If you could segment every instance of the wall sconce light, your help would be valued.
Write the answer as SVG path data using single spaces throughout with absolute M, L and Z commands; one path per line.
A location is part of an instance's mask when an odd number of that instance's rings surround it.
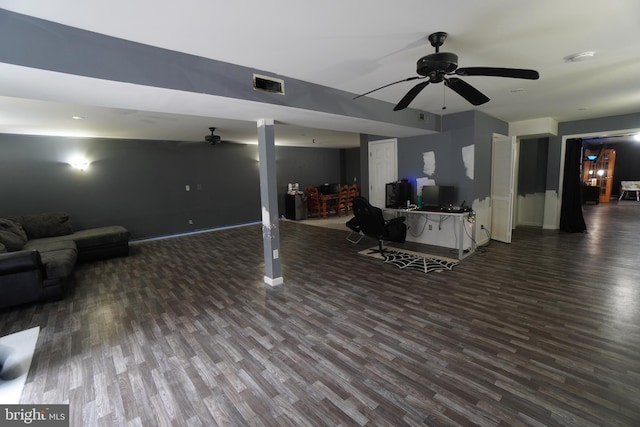
M 82 171 L 86 171 L 90 165 L 90 162 L 86 159 L 82 157 L 77 157 L 73 159 L 72 159 L 69 164 L 75 169 L 81 170 Z
M 605 174 L 605 171 L 601 169 L 597 171 L 597 175 L 601 177 Z

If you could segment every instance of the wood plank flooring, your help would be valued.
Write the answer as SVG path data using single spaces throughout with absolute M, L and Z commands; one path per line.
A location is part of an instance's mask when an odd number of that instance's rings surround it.
M 492 242 L 487 251 L 470 256 L 449 272 L 425 274 L 397 269 L 356 253 L 376 243 L 366 239 L 354 246 L 345 239 L 347 231 L 318 228 L 290 221 L 280 222 L 284 286 L 273 288 L 263 285 L 262 233 L 259 225 L 137 243 L 129 257 L 84 264 L 77 267 L 75 291 L 62 301 L 0 310 L 0 336 L 39 325 L 42 331 L 22 398 L 23 403 L 70 403 L 71 426 L 537 426 L 639 426 L 640 414 L 640 204 L 586 205 L 587 234 L 571 234 L 532 228 L 517 228 L 512 245 Z

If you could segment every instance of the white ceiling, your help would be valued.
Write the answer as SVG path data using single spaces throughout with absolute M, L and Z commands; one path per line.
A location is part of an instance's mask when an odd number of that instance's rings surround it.
M 476 109 L 508 122 L 546 117 L 566 121 L 640 112 L 640 24 L 640 3 L 636 0 L 615 0 L 592 2 L 581 0 L 541 0 L 534 2 L 506 0 L 454 0 L 442 1 L 420 0 L 328 0 L 313 3 L 295 0 L 225 2 L 208 0 L 96 0 L 80 2 L 72 0 L 0 0 L 0 8 L 129 40 L 250 67 L 358 94 L 415 74 L 416 60 L 434 51 L 426 38 L 432 32 L 445 31 L 450 34 L 441 50 L 457 53 L 460 66 L 488 66 L 538 69 L 541 79 L 536 81 L 487 77 L 467 77 L 463 78 L 491 98 L 491 102 L 475 108 L 441 84 L 428 86 L 410 107 L 441 115 Z M 360 132 L 380 135 L 409 136 L 421 131 L 375 122 L 225 98 L 131 85 L 0 64 L 0 132 L 176 140 L 201 140 L 210 125 L 218 127 L 222 138 L 255 143 L 255 120 L 266 117 L 276 119 L 276 139 L 281 144 L 335 147 L 358 146 Z M 375 92 L 369 96 L 392 103 L 390 110 L 413 84 L 409 81 Z M 565 63 L 564 56 L 585 51 L 596 52 L 589 61 Z M 72 115 L 83 115 L 85 120 L 71 120 Z

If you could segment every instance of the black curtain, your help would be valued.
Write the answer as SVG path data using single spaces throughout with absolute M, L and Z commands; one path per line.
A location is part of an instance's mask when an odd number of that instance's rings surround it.
M 566 152 L 564 170 L 563 191 L 560 221 L 560 230 L 573 233 L 586 231 L 586 226 L 582 212 L 583 200 L 582 195 L 583 185 L 581 177 L 581 167 L 583 151 L 583 144 L 581 139 L 569 139 L 566 143 Z

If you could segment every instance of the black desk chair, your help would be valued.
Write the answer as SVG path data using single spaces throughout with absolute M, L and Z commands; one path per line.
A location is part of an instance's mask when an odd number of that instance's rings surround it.
M 406 238 L 407 227 L 405 223 L 406 217 L 398 217 L 388 220 L 384 219 L 381 209 L 371 205 L 367 199 L 363 197 L 355 197 L 353 200 L 353 207 L 354 217 L 346 223 L 347 227 L 356 232 L 360 232 L 365 235 L 374 238 L 378 240 L 380 254 L 383 255 L 383 241 L 390 241 L 404 243 Z

